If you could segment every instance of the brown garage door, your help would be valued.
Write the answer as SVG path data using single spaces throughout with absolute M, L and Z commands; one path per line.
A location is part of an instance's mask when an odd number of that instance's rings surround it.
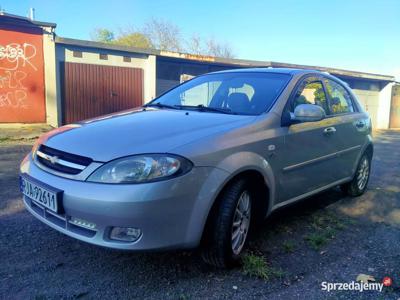
M 390 124 L 390 128 L 400 128 L 400 85 L 394 85 L 392 88 L 392 96 L 391 105 Z
M 66 124 L 115 112 L 131 108 L 142 105 L 143 101 L 143 69 L 75 63 L 61 63 L 62 84 L 63 88 L 63 123 Z

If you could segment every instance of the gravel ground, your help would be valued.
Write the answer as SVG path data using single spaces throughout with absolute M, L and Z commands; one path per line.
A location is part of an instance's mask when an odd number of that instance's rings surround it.
M 400 299 L 400 151 L 400 132 L 385 131 L 376 136 L 376 147 L 371 178 L 367 193 L 359 198 L 346 198 L 338 189 L 332 189 L 293 206 L 279 211 L 270 217 L 265 223 L 251 238 L 248 254 L 264 260 L 268 264 L 261 269 L 271 275 L 266 279 L 249 275 L 246 267 L 225 271 L 215 270 L 203 265 L 196 251 L 141 254 L 115 251 L 92 246 L 75 240 L 53 230 L 34 218 L 24 209 L 18 189 L 18 164 L 30 147 L 26 145 L 0 145 L 0 298 L 6 299 L 101 298 L 181 299 L 208 298 L 248 299 L 253 298 L 286 299 Z M 360 273 L 370 275 L 380 282 L 385 275 L 393 279 L 392 287 L 384 287 L 382 292 L 368 291 L 321 291 L 321 282 L 352 282 Z

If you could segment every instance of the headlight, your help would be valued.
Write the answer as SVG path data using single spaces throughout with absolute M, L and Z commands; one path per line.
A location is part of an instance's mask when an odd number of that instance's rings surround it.
M 188 172 L 192 167 L 192 163 L 186 159 L 174 155 L 154 154 L 150 154 L 146 155 L 139 155 L 118 159 L 107 163 L 90 175 L 86 181 L 104 183 L 142 183 L 163 180 L 178 176 Z

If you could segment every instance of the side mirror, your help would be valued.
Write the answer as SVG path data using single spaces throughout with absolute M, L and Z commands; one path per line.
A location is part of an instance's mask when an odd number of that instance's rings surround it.
M 314 122 L 319 121 L 325 118 L 326 116 L 325 112 L 320 106 L 312 104 L 301 104 L 297 106 L 296 106 L 292 120 L 294 121 L 301 122 Z

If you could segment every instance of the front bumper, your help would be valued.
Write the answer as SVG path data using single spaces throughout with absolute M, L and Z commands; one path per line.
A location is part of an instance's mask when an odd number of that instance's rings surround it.
M 32 160 L 29 154 L 21 164 L 21 174 L 26 174 L 57 189 L 64 191 L 62 204 L 65 213 L 57 215 L 45 209 L 24 195 L 23 199 L 26 208 L 37 218 L 51 227 L 71 237 L 90 243 L 111 248 L 133 250 L 148 250 L 182 248 L 193 248 L 199 244 L 206 219 L 210 208 L 221 183 L 225 180 L 228 175 L 225 171 L 216 168 L 206 167 L 195 167 L 187 174 L 170 180 L 143 184 L 104 184 L 81 181 L 60 177 L 42 170 Z M 109 233 L 113 226 L 139 228 L 142 232 L 141 238 L 132 243 L 110 240 Z M 70 222 L 71 217 L 87 221 L 96 225 L 95 230 L 77 226 Z

